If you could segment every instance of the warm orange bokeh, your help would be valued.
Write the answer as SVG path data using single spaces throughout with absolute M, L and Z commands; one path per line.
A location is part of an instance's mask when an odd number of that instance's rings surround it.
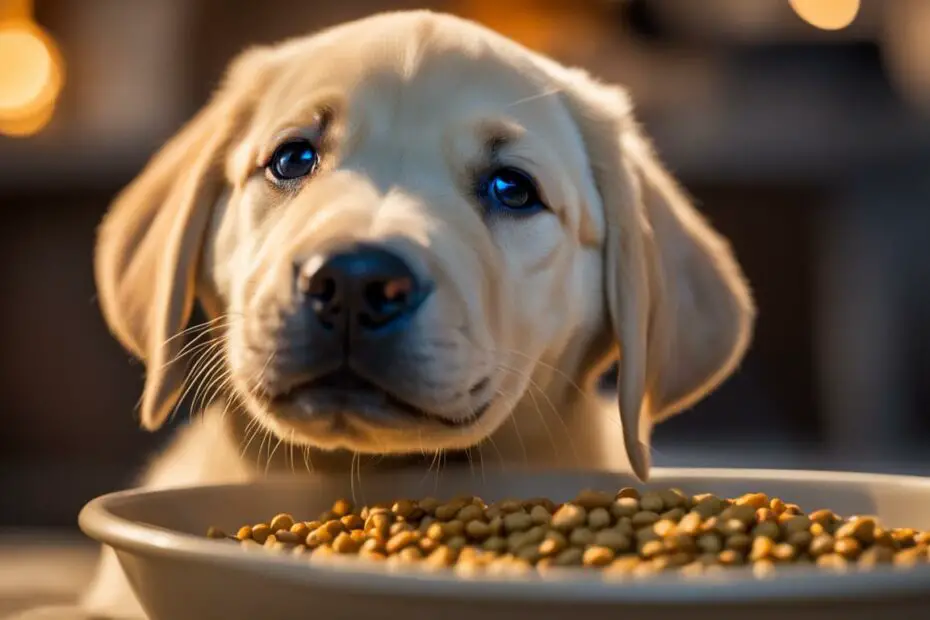
M 808 23 L 817 28 L 825 30 L 839 30 L 847 27 L 855 20 L 860 8 L 860 0 L 789 0 L 792 7 L 798 16 Z
M 0 133 L 16 136 L 30 135 L 42 129 L 50 121 L 63 81 L 63 63 L 54 42 L 33 22 L 23 19 L 0 21 Z

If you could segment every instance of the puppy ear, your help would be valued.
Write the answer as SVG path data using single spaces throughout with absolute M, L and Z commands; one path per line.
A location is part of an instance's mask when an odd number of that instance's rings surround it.
M 604 287 L 610 323 L 619 352 L 619 406 L 626 450 L 634 473 L 644 481 L 650 469 L 649 443 L 653 424 L 692 405 L 728 377 L 742 358 L 748 345 L 755 317 L 755 306 L 748 286 L 727 242 L 702 218 L 660 162 L 633 119 L 630 102 L 623 90 L 598 85 L 584 74 L 574 74 L 565 97 L 580 127 L 604 209 L 607 232 L 604 244 Z
M 146 380 L 139 417 L 144 428 L 154 431 L 164 423 L 180 395 L 187 368 L 179 359 L 184 342 L 178 336 L 189 320 L 195 298 L 195 281 L 204 236 L 211 218 L 212 207 L 224 184 L 224 154 L 236 129 L 241 126 L 244 112 L 250 107 L 249 94 L 256 88 L 255 79 L 263 59 L 263 50 L 250 50 L 234 63 L 222 87 L 215 93 L 210 102 L 153 157 L 139 176 L 114 200 L 99 230 L 95 253 L 95 277 L 102 312 L 114 336 L 134 355 L 146 363 Z

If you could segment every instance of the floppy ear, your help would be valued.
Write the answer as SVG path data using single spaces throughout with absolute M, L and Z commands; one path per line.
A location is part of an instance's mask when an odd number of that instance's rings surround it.
M 95 276 L 101 309 L 113 334 L 131 353 L 146 363 L 146 380 L 139 417 L 144 428 L 154 431 L 164 423 L 180 395 L 188 365 L 177 359 L 185 342 L 176 336 L 185 328 L 194 305 L 195 281 L 204 235 L 211 218 L 212 207 L 224 184 L 225 151 L 251 104 L 249 93 L 253 92 L 263 50 L 247 51 L 234 63 L 224 83 L 208 104 L 157 153 L 137 178 L 114 200 L 99 230 L 95 252 Z
M 649 441 L 653 424 L 690 406 L 726 379 L 743 357 L 750 339 L 756 313 L 751 293 L 728 243 L 702 218 L 660 162 L 633 119 L 630 101 L 622 90 L 598 84 L 583 74 L 573 74 L 573 82 L 564 95 L 581 131 L 604 208 L 607 227 L 604 249 L 604 287 L 610 324 L 619 354 L 619 407 L 626 449 L 633 472 L 644 481 L 650 469 Z

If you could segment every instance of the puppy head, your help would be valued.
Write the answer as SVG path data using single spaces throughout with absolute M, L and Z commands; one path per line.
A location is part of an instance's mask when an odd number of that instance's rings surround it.
M 727 246 L 695 213 L 658 163 L 634 124 L 626 97 L 473 24 L 447 16 L 415 12 L 380 15 L 276 46 L 248 51 L 235 62 L 213 100 L 171 140 L 115 202 L 100 231 L 95 264 L 101 305 L 112 330 L 130 351 L 145 360 L 148 374 L 140 415 L 145 428 L 160 427 L 176 403 L 187 373 L 186 352 L 199 348 L 181 337 L 196 298 L 212 318 L 208 330 L 225 379 L 221 384 L 263 426 L 294 443 L 380 454 L 471 447 L 491 435 L 509 416 L 546 360 L 558 360 L 573 382 L 588 377 L 620 355 L 620 412 L 633 471 L 646 477 L 650 424 L 692 403 L 729 373 L 744 351 L 753 314 L 749 294 Z

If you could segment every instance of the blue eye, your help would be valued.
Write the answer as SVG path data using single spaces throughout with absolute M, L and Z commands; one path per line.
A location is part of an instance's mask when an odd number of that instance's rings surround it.
M 533 212 L 545 208 L 539 195 L 533 180 L 528 174 L 513 168 L 502 168 L 488 175 L 479 187 L 479 195 L 489 208 L 515 212 L 523 214 Z
M 277 180 L 291 180 L 307 176 L 314 171 L 318 162 L 318 154 L 310 142 L 306 140 L 294 140 L 281 144 L 275 151 L 266 167 Z

